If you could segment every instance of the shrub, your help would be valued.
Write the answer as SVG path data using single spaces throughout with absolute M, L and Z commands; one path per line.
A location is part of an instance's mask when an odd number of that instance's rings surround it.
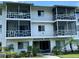
M 37 56 L 38 51 L 39 53 L 39 48 L 35 47 L 34 46 L 32 51 L 33 55 L 33 56 Z
M 32 52 L 33 48 L 32 46 L 28 46 L 27 49 L 27 51 L 28 57 L 32 57 L 33 56 Z
M 61 47 L 54 46 L 53 50 L 51 51 L 55 54 L 53 55 L 58 55 L 62 54 L 62 52 L 60 48 Z
M 79 54 L 79 50 L 75 50 L 73 52 L 71 51 L 67 51 L 63 53 L 65 54 Z
M 3 47 L 4 51 L 9 51 L 11 50 L 7 47 Z
M 32 47 L 33 46 L 28 46 L 28 50 L 27 53 L 29 57 L 36 56 L 37 56 L 38 51 L 39 53 L 39 48 L 38 48 L 34 46 Z
M 16 52 L 4 52 L 6 53 L 6 57 L 9 58 L 15 58 L 17 54 Z
M 2 49 L 2 47 L 0 47 L 0 52 Z
M 28 57 L 32 57 L 33 56 L 32 52 L 27 51 L 27 55 Z
M 27 57 L 28 56 L 27 52 L 23 51 L 22 51 L 19 53 L 19 57 Z

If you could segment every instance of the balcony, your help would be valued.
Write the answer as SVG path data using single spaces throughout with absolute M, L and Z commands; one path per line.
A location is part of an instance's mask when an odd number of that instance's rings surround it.
M 76 12 L 75 9 L 76 11 L 76 7 L 68 6 L 55 6 L 53 9 L 53 20 L 75 20 L 76 18 L 76 14 L 75 16 Z
M 76 30 L 57 30 L 59 31 L 55 31 L 54 34 L 56 36 L 60 36 L 71 35 L 76 35 Z
M 30 19 L 30 4 L 25 4 L 13 3 L 7 3 L 7 18 L 13 18 L 26 19 Z
M 30 19 L 30 13 L 26 13 L 20 12 L 7 12 L 7 18 L 15 18 L 26 19 Z
M 76 19 L 75 15 L 71 14 L 65 15 L 67 14 L 58 14 L 54 16 L 56 18 L 54 19 L 66 20 L 75 20 Z
M 6 35 L 6 37 L 22 37 L 31 36 L 31 30 L 7 30 Z
M 55 20 L 75 20 L 76 19 L 75 15 L 71 14 L 65 15 L 67 14 L 56 14 L 58 15 L 54 15 L 53 18 Z

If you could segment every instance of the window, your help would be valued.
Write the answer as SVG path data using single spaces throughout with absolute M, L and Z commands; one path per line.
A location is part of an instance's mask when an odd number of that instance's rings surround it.
M 0 41 L 0 47 L 2 47 L 2 43 Z M 0 51 L 1 53 L 1 48 Z
M 2 31 L 2 25 L 0 25 L 0 34 Z
M 45 26 L 43 25 L 39 25 L 38 27 L 38 31 L 45 31 Z
M 76 16 L 78 20 L 79 23 L 79 12 L 76 12 Z
M 38 16 L 44 16 L 44 10 L 38 10 Z
M 56 42 L 56 46 L 59 47 L 60 47 L 60 41 L 57 40 Z
M 13 50 L 14 49 L 14 45 L 12 44 L 11 43 L 8 47 Z
M 79 31 L 79 25 L 77 25 L 77 31 Z
M 18 49 L 23 49 L 23 42 L 18 42 Z
M 2 9 L 0 9 L 0 15 L 2 15 Z

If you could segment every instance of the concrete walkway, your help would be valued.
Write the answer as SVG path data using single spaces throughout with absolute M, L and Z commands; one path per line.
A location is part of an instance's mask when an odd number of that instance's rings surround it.
M 45 55 L 42 57 L 49 58 L 59 58 L 61 57 L 49 55 Z

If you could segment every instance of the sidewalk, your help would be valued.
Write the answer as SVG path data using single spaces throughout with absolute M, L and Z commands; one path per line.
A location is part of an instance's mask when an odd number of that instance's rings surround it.
M 44 55 L 45 58 L 60 58 L 60 57 L 49 55 Z

